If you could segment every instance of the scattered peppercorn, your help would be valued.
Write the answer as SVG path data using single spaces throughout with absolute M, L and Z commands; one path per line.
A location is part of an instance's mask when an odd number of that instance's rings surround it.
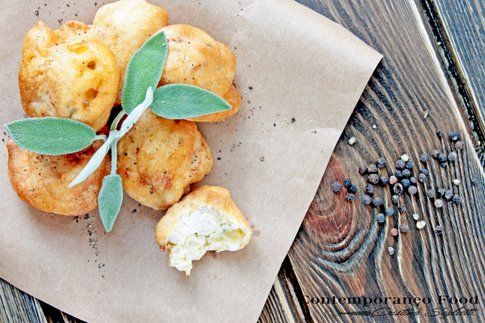
M 436 134 L 438 137 L 439 138 L 443 138 L 445 134 L 442 130 L 438 130 L 436 133 Z
M 450 131 L 449 135 L 449 139 L 454 142 L 456 141 L 461 140 L 461 133 L 458 131 Z
M 448 160 L 452 162 L 456 161 L 457 157 L 457 153 L 455 152 L 450 152 L 448 155 Z
M 417 221 L 419 218 L 419 214 L 415 213 L 412 215 L 413 219 Z
M 362 197 L 362 203 L 365 205 L 370 205 L 372 203 L 372 199 L 369 195 L 365 194 Z
M 412 160 L 410 160 L 406 162 L 405 166 L 408 170 L 412 170 L 414 168 L 415 164 Z
M 350 193 L 355 193 L 359 190 L 358 189 L 356 185 L 350 185 L 352 186 L 348 187 L 347 192 Z
M 367 167 L 362 166 L 360 167 L 359 167 L 358 171 L 360 175 L 366 175 L 367 173 Z
M 446 191 L 446 189 L 444 188 L 438 188 L 437 192 L 439 197 L 443 197 L 445 195 Z
M 398 207 L 398 211 L 401 213 L 406 213 L 407 211 L 406 207 L 403 205 L 401 205 Z
M 408 188 L 411 184 L 409 179 L 404 178 L 404 179 L 401 180 L 401 183 L 404 188 Z
M 421 173 L 418 175 L 418 181 L 422 183 L 424 183 L 427 177 L 425 174 Z
M 386 159 L 382 157 L 378 159 L 376 163 L 376 166 L 380 169 L 384 168 L 386 165 Z
M 379 177 L 377 174 L 370 174 L 368 177 L 368 182 L 374 184 L 378 184 L 380 178 Z
M 401 178 L 402 176 L 402 171 L 397 169 L 396 169 L 394 173 L 394 174 L 397 178 Z
M 397 235 L 398 237 L 399 232 L 397 228 L 392 228 L 390 231 L 392 236 L 396 237 Z
M 397 195 L 392 195 L 392 203 L 394 204 L 398 204 L 399 202 L 399 196 Z
M 448 189 L 445 193 L 444 196 L 446 200 L 450 200 L 453 196 L 454 194 L 452 190 Z
M 373 200 L 373 205 L 374 207 L 378 207 L 382 205 L 383 205 L 383 201 L 382 198 L 378 197 L 375 197 Z
M 395 166 L 397 169 L 401 169 L 401 170 L 405 168 L 405 161 L 401 159 L 398 159 L 395 164 Z
M 368 183 L 367 185 L 366 183 L 365 189 L 365 193 L 367 193 L 369 195 L 373 195 L 375 192 L 375 186 L 372 184 Z
M 355 137 L 351 137 L 350 139 L 349 137 L 348 143 L 351 147 L 352 146 L 356 143 L 356 139 Z
M 392 247 L 388 247 L 388 251 L 391 257 L 392 256 L 395 254 L 395 249 Z
M 409 226 L 406 224 L 402 224 L 400 227 L 400 231 L 403 233 L 408 233 L 409 231 Z
M 334 181 L 331 185 L 332 190 L 334 193 L 338 193 L 342 191 L 343 187 L 343 185 L 337 181 Z
M 398 195 L 402 195 L 404 188 L 403 190 L 403 185 L 399 183 L 398 183 L 393 186 L 393 190 L 394 194 Z
M 367 172 L 371 174 L 373 173 L 377 173 L 378 171 L 378 169 L 376 165 L 374 164 L 369 164 L 367 167 Z
M 377 222 L 382 224 L 383 223 L 385 222 L 385 218 L 384 214 L 380 213 L 379 212 L 376 216 L 376 218 Z
M 470 180 L 472 185 L 474 186 L 478 186 L 479 183 L 477 179 L 475 178 L 471 178 L 471 180 Z
M 461 196 L 457 195 L 454 195 L 452 199 L 452 202 L 457 205 L 460 205 L 462 203 L 462 199 Z
M 443 163 L 447 161 L 447 154 L 443 152 L 440 152 L 438 156 L 438 161 L 441 163 Z
M 409 160 L 409 156 L 407 154 L 403 154 L 401 157 L 401 159 L 405 162 L 407 162 Z
M 424 153 L 423 152 L 420 156 L 420 158 L 421 162 L 426 163 L 428 160 L 428 155 Z
M 408 189 L 408 192 L 409 194 L 414 195 L 418 192 L 417 187 L 412 185 L 412 187 L 411 185 Z
M 409 169 L 406 169 L 402 170 L 402 175 L 403 177 L 408 178 L 411 176 L 411 171 Z
M 441 234 L 443 232 L 443 228 L 439 225 L 437 225 L 434 229 L 435 233 L 437 234 Z
M 413 176 L 409 178 L 409 179 L 412 185 L 413 184 L 417 184 L 417 179 Z
M 429 174 L 429 170 L 425 168 L 421 168 L 420 171 L 420 173 L 425 175 L 428 176 Z
M 434 158 L 438 158 L 439 152 L 440 154 L 439 150 L 435 150 L 437 149 L 431 151 L 431 153 L 432 157 Z
M 460 150 L 464 147 L 464 142 L 460 140 L 461 141 L 457 141 L 454 145 L 455 149 Z
M 347 188 L 351 186 L 352 184 L 351 180 L 350 178 L 346 178 L 343 182 L 343 186 Z
M 447 167 L 447 163 L 445 162 L 441 163 L 440 164 L 441 169 L 442 168 L 446 168 Z
M 442 208 L 443 206 L 443 201 L 440 199 L 436 199 L 434 202 L 434 206 L 437 208 Z
M 389 182 L 392 186 L 393 185 L 397 183 L 398 182 L 398 178 L 396 176 L 392 175 L 391 177 L 390 175 Z
M 380 185 L 385 186 L 389 184 L 389 178 L 386 176 L 381 176 L 380 179 Z
M 430 190 L 429 188 L 426 192 L 427 197 L 431 199 L 435 198 L 436 196 L 436 192 L 435 190 L 431 188 Z
M 395 212 L 393 208 L 391 207 L 386 207 L 385 210 L 385 214 L 388 216 L 394 216 Z
M 355 196 L 356 198 L 355 194 L 351 193 L 347 193 L 345 199 L 346 197 L 346 200 L 350 202 L 355 200 Z
M 416 224 L 417 229 L 422 229 L 426 226 L 426 222 L 423 220 L 419 221 Z
M 453 179 L 452 182 L 455 186 L 457 186 L 462 182 L 458 179 Z

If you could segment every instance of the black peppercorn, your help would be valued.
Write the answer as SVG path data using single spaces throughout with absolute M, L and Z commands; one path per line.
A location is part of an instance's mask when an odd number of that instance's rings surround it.
M 454 194 L 452 190 L 448 189 L 447 191 L 446 189 L 444 196 L 446 200 L 450 200 L 453 196 Z
M 402 179 L 401 182 L 401 183 L 404 188 L 408 188 L 411 185 L 410 180 L 405 178 L 406 179 Z
M 392 203 L 394 204 L 398 204 L 399 200 L 399 196 L 397 195 L 392 195 Z
M 443 163 L 447 161 L 447 154 L 443 152 L 440 152 L 438 156 L 438 161 L 441 163 Z
M 424 183 L 427 177 L 425 174 L 421 173 L 418 175 L 418 181 L 422 183 Z
M 449 135 L 449 139 L 454 142 L 456 141 L 461 140 L 461 133 L 458 131 L 450 131 Z
M 413 184 L 417 184 L 417 179 L 413 176 L 409 178 L 409 179 L 412 185 Z
M 368 182 L 374 184 L 378 184 L 380 178 L 379 177 L 377 174 L 370 174 L 368 177 Z
M 367 173 L 367 167 L 362 166 L 360 167 L 359 167 L 358 171 L 360 175 L 366 175 Z
M 368 183 L 367 185 L 366 183 L 365 189 L 365 193 L 369 195 L 373 195 L 375 192 L 375 186 L 372 184 Z
M 374 207 L 378 207 L 382 205 L 383 205 L 383 201 L 382 198 L 378 197 L 375 197 L 373 200 L 373 205 Z
M 380 184 L 383 186 L 387 186 L 385 185 L 389 184 L 389 178 L 386 176 L 381 176 L 380 179 Z
M 439 138 L 443 138 L 445 134 L 442 130 L 438 130 L 436 133 L 436 134 L 438 137 Z
M 428 176 L 429 174 L 429 170 L 425 168 L 421 168 L 420 171 L 420 173 L 425 175 Z
M 412 160 L 410 160 L 406 162 L 405 167 L 410 170 L 413 168 L 414 168 L 415 164 Z
M 439 164 L 441 168 L 446 168 L 447 167 L 447 163 L 445 162 L 443 162 Z
M 346 200 L 350 202 L 355 200 L 355 194 L 351 193 L 348 193 L 345 198 L 346 198 Z
M 382 157 L 380 158 L 376 161 L 376 166 L 380 169 L 384 168 L 386 165 L 386 159 Z
M 362 197 L 362 203 L 365 205 L 370 205 L 372 203 L 372 199 L 369 195 L 365 194 Z
M 452 162 L 456 161 L 457 157 L 457 153 L 455 152 L 450 152 L 448 155 L 448 160 Z
M 405 169 L 403 170 L 402 171 L 402 177 L 409 178 L 411 175 L 411 171 L 409 169 Z
M 402 205 L 398 207 L 398 211 L 402 213 L 406 213 L 407 211 L 406 207 L 403 205 Z
M 355 193 L 359 190 L 358 189 L 356 185 L 350 185 L 352 186 L 348 187 L 347 192 L 350 193 Z
M 421 162 L 426 163 L 428 160 L 428 155 L 424 153 L 423 152 L 420 156 L 420 158 Z
M 401 195 L 403 192 L 403 185 L 402 185 L 399 183 L 398 183 L 393 186 L 393 192 L 398 195 Z
M 398 159 L 395 164 L 395 166 L 397 169 L 401 169 L 401 170 L 405 168 L 405 161 L 401 159 Z
M 385 210 L 385 214 L 388 216 L 393 216 L 395 213 L 393 208 L 391 207 L 386 207 Z
M 452 202 L 457 205 L 461 204 L 462 202 L 462 198 L 458 195 L 454 195 L 452 199 Z
M 408 191 L 409 194 L 414 195 L 418 192 L 417 187 L 412 185 L 413 186 L 409 186 Z
M 378 171 L 378 169 L 376 165 L 374 164 L 369 164 L 367 167 L 367 172 L 371 174 L 373 173 L 377 173 Z
M 385 215 L 382 213 L 378 213 L 376 216 L 376 218 L 377 222 L 381 224 L 385 222 Z
M 402 176 L 402 171 L 400 170 L 395 170 L 394 174 L 397 178 L 401 178 Z
M 433 189 L 429 189 L 426 191 L 426 195 L 429 196 L 427 197 L 431 199 L 436 197 L 436 191 Z
M 443 197 L 445 195 L 446 191 L 446 189 L 442 188 L 438 188 L 437 192 L 439 197 Z
M 351 180 L 350 178 L 346 178 L 343 182 L 343 186 L 347 188 L 351 186 L 352 184 Z
M 431 153 L 432 157 L 434 158 L 438 158 L 439 152 L 439 150 L 435 150 L 437 149 L 431 151 Z
M 340 192 L 343 188 L 342 184 L 336 181 L 334 181 L 331 186 L 333 192 L 336 193 Z

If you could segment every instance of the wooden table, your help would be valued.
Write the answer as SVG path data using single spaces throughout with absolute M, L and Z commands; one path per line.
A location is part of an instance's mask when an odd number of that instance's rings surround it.
M 333 296 L 396 297 L 400 296 L 429 297 L 434 302 L 421 308 L 426 311 L 436 307 L 441 311 L 449 309 L 448 305 L 435 305 L 439 295 L 478 297 L 480 303 L 474 316 L 448 316 L 445 321 L 484 321 L 485 282 L 484 232 L 485 198 L 483 165 L 485 158 L 484 152 L 485 76 L 485 30 L 484 22 L 485 2 L 477 0 L 298 0 L 303 4 L 346 27 L 384 55 L 384 59 L 372 77 L 334 152 L 321 184 L 294 243 L 283 264 L 260 318 L 261 322 L 307 321 L 312 322 L 341 321 L 439 321 L 437 317 L 397 316 L 374 317 L 369 314 L 377 305 L 323 304 L 315 300 Z M 429 162 L 430 174 L 426 187 L 451 187 L 463 197 L 463 205 L 457 206 L 447 203 L 438 210 L 423 193 L 424 185 L 419 186 L 418 198 L 405 197 L 401 201 L 409 211 L 395 216 L 382 225 L 377 225 L 374 211 L 358 202 L 350 203 L 331 192 L 330 183 L 348 176 L 362 188 L 366 180 L 356 170 L 382 156 L 391 162 L 406 152 L 415 161 L 421 153 L 436 149 L 450 149 L 449 140 L 435 136 L 437 131 L 461 130 L 466 144 L 454 165 L 441 169 L 436 162 Z M 73 318 L 35 299 L 0 280 L 0 322 L 78 321 Z M 408 222 L 411 231 L 393 238 L 390 228 Z M 428 224 L 423 230 L 416 229 L 411 213 L 418 213 Z M 390 309 L 403 309 L 409 306 L 389 304 Z M 351 147 L 347 142 L 351 136 L 358 141 Z M 444 229 L 440 235 L 434 231 L 438 224 Z M 459 186 L 453 186 L 452 179 L 461 179 Z M 387 250 L 392 246 L 396 253 L 391 256 Z

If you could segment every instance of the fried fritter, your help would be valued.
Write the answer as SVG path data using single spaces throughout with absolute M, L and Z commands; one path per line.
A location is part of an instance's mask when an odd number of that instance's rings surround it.
M 252 234 L 252 230 L 246 219 L 234 202 L 228 190 L 218 186 L 203 186 L 196 189 L 183 198 L 180 202 L 170 207 L 166 213 L 159 222 L 156 229 L 156 239 L 162 250 L 169 249 L 169 265 L 180 271 L 184 271 L 189 276 L 192 268 L 192 261 L 201 259 L 207 251 L 235 251 L 244 248 L 250 241 Z
M 46 212 L 69 216 L 74 216 L 86 214 L 97 207 L 97 196 L 102 184 L 103 177 L 109 173 L 109 158 L 105 159 L 103 163 L 90 177 L 80 184 L 70 189 L 66 186 L 75 178 L 91 157 L 99 145 L 98 143 L 80 152 L 72 154 L 59 156 L 51 156 L 41 155 L 21 149 L 11 140 L 7 143 L 8 159 L 8 172 L 11 184 L 18 195 L 22 200 L 37 209 Z
M 234 84 L 232 85 L 229 91 L 223 97 L 233 108 L 230 110 L 212 114 L 198 117 L 189 119 L 190 121 L 199 122 L 220 122 L 225 120 L 231 116 L 235 115 L 240 109 L 242 102 L 241 94 Z
M 162 28 L 168 24 L 168 14 L 163 8 L 151 4 L 143 0 L 123 0 L 102 6 L 96 13 L 89 35 L 100 40 L 114 53 L 121 75 L 120 87 L 118 97 L 118 103 L 120 96 L 122 87 L 123 87 L 125 71 L 130 59 L 137 49 L 142 46 L 147 39 Z
M 236 55 L 225 45 L 216 41 L 204 31 L 198 28 L 188 25 L 170 25 L 162 29 L 166 35 L 168 42 L 168 55 L 166 65 L 162 77 L 161 84 L 181 83 L 195 85 L 223 96 L 229 91 L 235 76 L 236 64 Z
M 148 110 L 137 122 L 134 126 L 120 141 L 118 145 L 118 172 L 123 179 L 123 186 L 128 195 L 140 203 L 156 210 L 162 210 L 166 209 L 178 201 L 185 192 L 189 189 L 191 184 L 202 180 L 204 176 L 210 172 L 212 165 L 212 158 L 210 150 L 205 140 L 198 130 L 195 123 L 183 120 L 170 120 L 159 117 Z
M 97 130 L 101 129 L 107 122 L 117 94 L 119 82 L 119 72 L 113 55 L 110 50 L 99 41 L 86 39 L 83 35 L 88 27 L 82 23 L 70 22 L 55 32 L 43 23 L 39 22 L 28 32 L 24 40 L 22 52 L 22 61 L 19 73 L 19 84 L 21 100 L 24 109 L 27 114 L 34 117 L 49 116 L 71 118 L 85 123 Z

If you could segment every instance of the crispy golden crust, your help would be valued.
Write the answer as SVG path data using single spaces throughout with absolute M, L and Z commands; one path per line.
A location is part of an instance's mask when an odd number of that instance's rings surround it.
M 46 212 L 69 216 L 84 215 L 97 207 L 97 196 L 101 186 L 103 177 L 109 173 L 109 161 L 107 157 L 99 169 L 86 180 L 80 184 L 70 189 L 66 187 L 77 175 L 95 152 L 95 147 L 88 148 L 82 152 L 60 156 L 51 156 L 41 155 L 21 149 L 11 140 L 7 143 L 8 159 L 8 172 L 11 184 L 18 195 L 22 200 L 37 209 Z
M 55 32 L 40 21 L 28 32 L 24 40 L 21 65 L 19 73 L 19 86 L 22 105 L 27 114 L 34 117 L 51 116 L 70 118 L 83 122 L 98 130 L 102 128 L 107 122 L 117 94 L 119 82 L 119 72 L 113 55 L 109 49 L 97 40 L 87 40 L 83 35 L 88 27 L 78 22 L 70 22 Z
M 199 122 L 221 122 L 234 115 L 239 111 L 242 104 L 242 100 L 241 95 L 238 89 L 233 84 L 229 91 L 222 97 L 233 107 L 230 110 L 213 114 L 208 115 L 189 119 L 190 121 Z
M 89 35 L 102 41 L 114 53 L 121 75 L 121 79 L 118 97 L 118 103 L 120 96 L 125 72 L 128 62 L 136 50 L 143 45 L 146 40 L 152 35 L 168 24 L 168 14 L 163 8 L 151 4 L 143 0 L 123 0 L 102 6 L 96 13 Z
M 216 41 L 201 29 L 188 25 L 171 25 L 161 29 L 165 32 L 168 41 L 169 47 L 168 55 L 166 65 L 162 77 L 161 84 L 182 83 L 195 85 L 216 93 L 217 94 L 223 96 L 228 92 L 234 79 L 236 67 L 236 55 L 225 45 Z
M 166 209 L 178 201 L 185 192 L 190 188 L 190 184 L 200 181 L 204 176 L 210 172 L 212 165 L 211 153 L 207 143 L 193 122 L 168 120 L 157 116 L 148 110 L 137 122 L 133 128 L 120 141 L 118 145 L 118 154 L 119 158 L 118 171 L 123 179 L 123 185 L 127 194 L 142 204 L 157 210 L 162 210 Z
M 170 244 L 168 243 L 168 239 L 175 226 L 179 221 L 181 216 L 187 213 L 187 210 L 196 210 L 206 206 L 210 206 L 214 207 L 231 218 L 242 226 L 246 228 L 245 231 L 252 235 L 252 230 L 247 220 L 241 212 L 233 200 L 229 191 L 223 187 L 217 186 L 209 186 L 205 185 L 195 189 L 187 195 L 179 202 L 175 204 L 167 210 L 166 214 L 161 219 L 157 225 L 156 232 L 156 241 L 162 249 L 170 248 Z

